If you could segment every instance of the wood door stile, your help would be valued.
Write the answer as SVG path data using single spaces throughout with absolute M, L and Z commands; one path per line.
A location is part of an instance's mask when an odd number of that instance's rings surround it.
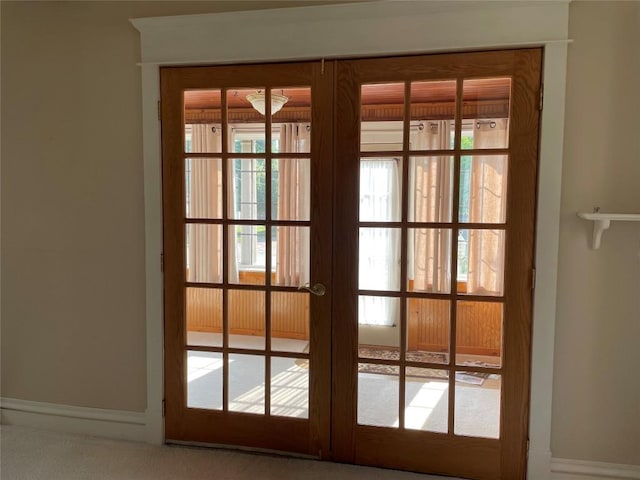
M 358 146 L 354 139 L 359 139 L 358 122 L 359 105 L 357 101 L 349 92 L 359 87 L 351 71 L 351 63 L 347 62 L 337 65 L 336 84 L 345 86 L 335 90 L 336 118 L 340 118 L 341 127 L 335 129 L 335 163 L 341 167 L 335 171 L 334 226 L 334 244 L 341 247 L 335 250 L 333 267 L 335 297 L 332 314 L 333 319 L 332 340 L 334 347 L 332 361 L 332 371 L 338 373 L 332 376 L 332 429 L 331 434 L 334 459 L 340 462 L 355 462 L 356 391 L 357 361 L 357 345 L 358 341 L 357 322 L 358 308 L 356 303 L 358 279 L 358 235 L 354 232 L 355 221 L 358 217 L 359 198 L 357 180 L 359 176 L 359 164 L 353 160 L 358 158 Z
M 511 132 L 511 156 L 518 160 L 519 168 L 509 170 L 509 184 L 518 187 L 510 189 L 511 215 L 507 218 L 512 234 L 507 238 L 506 253 L 506 264 L 513 266 L 505 271 L 505 293 L 509 294 L 505 303 L 505 318 L 521 320 L 505 322 L 504 333 L 506 347 L 504 354 L 504 377 L 503 398 L 504 412 L 501 435 L 504 438 L 501 471 L 504 478 L 525 478 L 528 440 L 529 403 L 531 364 L 531 344 L 533 297 L 532 272 L 534 264 L 534 252 L 538 149 L 538 132 L 540 120 L 539 97 L 541 77 L 541 50 L 527 50 L 514 57 L 512 124 L 519 126 Z M 508 441 L 508 439 L 521 439 L 521 441 Z

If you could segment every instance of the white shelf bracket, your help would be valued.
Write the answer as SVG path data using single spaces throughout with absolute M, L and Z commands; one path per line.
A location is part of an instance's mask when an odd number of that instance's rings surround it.
M 610 219 L 604 219 L 602 220 L 595 220 L 593 227 L 592 248 L 595 250 L 599 249 L 601 242 L 602 235 L 605 230 L 609 229 L 610 225 Z
M 640 214 L 627 214 L 605 213 L 593 212 L 595 213 L 578 213 L 577 215 L 581 218 L 595 222 L 594 223 L 593 228 L 592 245 L 592 249 L 596 250 L 600 248 L 602 236 L 604 231 L 610 228 L 611 221 L 633 221 L 640 222 Z

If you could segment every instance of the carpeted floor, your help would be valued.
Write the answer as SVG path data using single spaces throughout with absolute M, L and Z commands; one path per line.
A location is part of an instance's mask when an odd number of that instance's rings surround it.
M 308 460 L 227 450 L 181 447 L 159 446 L 89 437 L 60 434 L 23 427 L 3 425 L 0 429 L 0 479 L 5 480 L 270 480 L 291 480 L 295 479 L 314 480 L 338 479 L 351 480 L 446 480 L 442 477 Z

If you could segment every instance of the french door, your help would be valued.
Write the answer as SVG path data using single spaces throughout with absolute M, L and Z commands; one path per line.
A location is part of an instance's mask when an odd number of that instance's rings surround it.
M 164 218 L 166 439 L 172 441 L 233 445 L 305 454 L 324 459 L 481 479 L 524 478 L 526 469 L 533 253 L 541 52 L 537 49 L 264 65 L 161 68 Z
M 209 68 L 166 68 L 161 73 L 163 154 L 165 313 L 165 428 L 167 440 L 241 445 L 325 457 L 329 454 L 331 278 L 331 144 L 331 109 L 319 108 L 331 104 L 332 65 L 322 66 L 317 62 L 282 65 L 233 66 Z M 277 99 L 287 99 L 287 108 L 275 114 Z

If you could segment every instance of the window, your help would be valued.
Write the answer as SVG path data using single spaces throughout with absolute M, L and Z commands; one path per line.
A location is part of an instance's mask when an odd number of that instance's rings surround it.
M 243 219 L 255 219 L 264 220 L 266 216 L 266 160 L 262 158 L 248 159 L 233 159 L 234 190 L 234 218 Z M 240 225 L 236 227 L 237 247 L 237 262 L 239 271 L 263 270 L 266 263 L 266 227 L 262 225 Z M 233 127 L 233 153 L 252 153 L 261 154 L 265 152 L 265 137 L 264 128 L 248 125 Z M 272 228 L 272 255 L 271 270 L 275 272 L 276 238 L 276 230 Z M 272 136 L 272 151 L 277 151 L 279 144 L 279 129 L 273 129 Z M 277 169 L 275 162 L 272 174 L 272 189 L 278 180 Z M 277 199 L 273 199 L 271 208 L 277 208 Z
M 469 222 L 469 216 L 470 193 L 471 181 L 471 156 L 464 155 L 460 157 L 461 161 L 460 170 L 460 196 L 459 221 L 464 222 Z M 458 232 L 458 257 L 457 282 L 466 283 L 468 279 L 469 242 L 469 231 L 465 229 Z M 461 145 L 461 149 L 469 149 L 473 148 L 473 122 L 468 123 L 466 122 L 462 124 Z

